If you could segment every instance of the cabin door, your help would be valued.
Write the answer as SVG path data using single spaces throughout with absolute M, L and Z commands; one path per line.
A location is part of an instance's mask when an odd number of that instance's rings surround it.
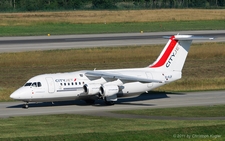
M 46 79 L 48 86 L 48 92 L 50 93 L 54 93 L 55 91 L 55 87 L 53 78 L 49 77 L 46 77 Z

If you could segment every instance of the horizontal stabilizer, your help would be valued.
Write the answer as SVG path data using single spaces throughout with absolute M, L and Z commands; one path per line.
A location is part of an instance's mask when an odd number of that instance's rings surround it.
M 215 38 L 209 37 L 196 36 L 190 35 L 175 35 L 174 38 L 174 40 L 212 40 Z M 172 36 L 163 36 L 163 38 L 168 39 L 172 38 L 170 37 Z
M 138 82 L 147 83 L 151 83 L 155 82 L 156 83 L 162 83 L 162 81 L 150 79 L 143 78 L 131 76 L 124 75 L 116 73 L 105 72 L 103 71 L 89 71 L 84 74 L 88 77 L 97 77 L 97 78 L 101 77 L 107 79 L 112 79 L 116 80 L 118 79 L 122 81 Z

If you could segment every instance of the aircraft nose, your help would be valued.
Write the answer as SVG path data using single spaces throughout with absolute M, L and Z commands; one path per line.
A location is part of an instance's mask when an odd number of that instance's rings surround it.
M 24 97 L 26 95 L 24 95 L 26 92 L 26 90 L 22 87 L 18 89 L 11 94 L 10 97 L 11 98 L 15 100 L 21 100 L 23 96 Z
M 15 95 L 13 94 L 11 94 L 10 97 L 11 99 L 15 99 Z
M 19 99 L 19 95 L 21 95 L 16 91 L 14 92 L 10 95 L 10 98 L 15 99 Z

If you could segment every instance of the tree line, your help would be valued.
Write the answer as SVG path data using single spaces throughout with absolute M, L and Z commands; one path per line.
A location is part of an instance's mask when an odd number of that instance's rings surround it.
M 61 10 L 81 10 L 102 9 L 150 9 L 171 8 L 224 8 L 225 6 L 225 0 L 0 0 L 0 11 L 40 11 Z

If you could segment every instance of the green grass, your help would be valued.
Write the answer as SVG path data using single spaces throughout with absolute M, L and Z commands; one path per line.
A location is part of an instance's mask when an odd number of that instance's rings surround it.
M 161 109 L 148 109 L 132 110 L 118 111 L 114 113 L 129 114 L 141 115 L 154 116 L 162 116 L 179 117 L 225 117 L 225 111 L 224 113 L 225 105 L 213 105 L 211 106 L 204 106 L 186 107 L 173 108 Z
M 0 139 L 3 140 L 94 140 L 137 140 L 175 140 L 180 139 L 184 140 L 187 138 L 180 135 L 219 135 L 220 135 L 219 140 L 223 140 L 225 133 L 225 120 L 199 121 L 188 121 L 164 120 L 134 119 L 128 119 L 108 118 L 88 116 L 74 115 L 69 115 L 66 114 L 62 115 L 35 116 L 23 117 L 16 117 L 4 119 L 0 119 Z M 198 137 L 197 140 L 201 140 L 203 139 Z M 211 136 L 206 139 L 213 139 Z M 190 139 L 196 139 L 195 137 Z
M 178 21 L 156 22 L 144 22 L 124 23 L 94 24 L 75 24 L 67 22 L 63 23 L 46 23 L 38 24 L 38 23 L 31 25 L 14 25 L 0 26 L 0 36 L 18 36 L 23 35 L 21 36 L 36 35 L 45 35 L 49 34 L 53 35 L 64 34 L 81 34 L 108 33 L 122 33 L 127 32 L 125 33 L 134 32 L 138 32 L 142 31 L 147 32 L 172 31 L 195 30 L 224 30 L 225 28 L 225 21 L 223 20 L 206 20 L 204 21 Z
M 7 140 L 14 141 L 12 140 L 21 141 L 27 140 L 46 141 L 52 140 L 57 141 L 65 140 L 72 141 L 76 141 L 80 140 L 85 141 L 105 141 L 103 140 L 112 141 L 116 141 L 114 140 L 120 141 L 135 140 L 133 141 L 148 140 L 162 140 L 166 141 L 181 140 L 185 140 L 189 141 L 196 140 L 194 141 L 210 140 L 223 141 L 224 139 L 224 131 L 225 127 L 224 125 L 220 125 L 214 126 L 215 125 L 211 126 L 194 127 L 182 128 L 178 128 L 163 129 L 153 130 L 131 131 L 118 132 L 106 133 L 88 133 L 76 134 L 56 135 L 42 136 L 28 137 L 24 137 L 1 139 L 3 140 Z

